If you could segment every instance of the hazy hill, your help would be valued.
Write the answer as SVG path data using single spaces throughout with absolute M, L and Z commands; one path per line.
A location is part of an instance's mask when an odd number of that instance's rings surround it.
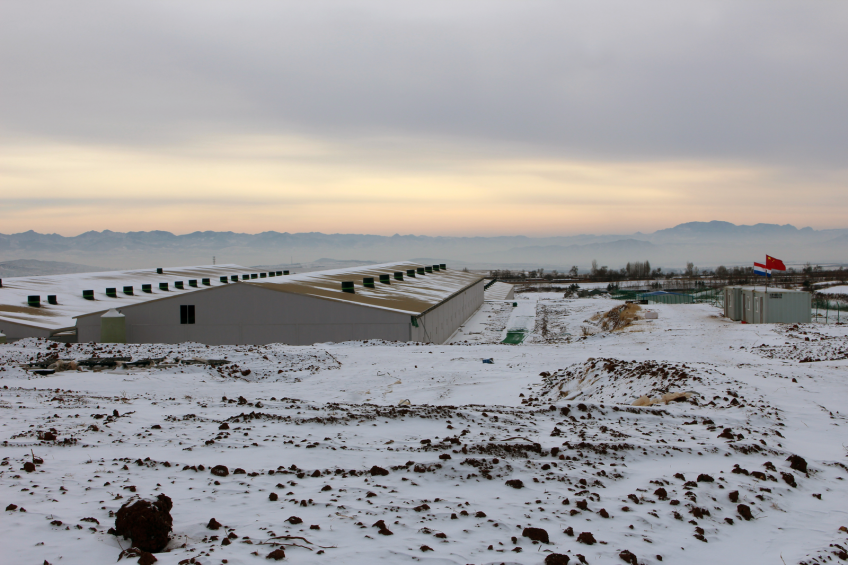
M 30 276 L 50 275 L 105 271 L 109 269 L 73 263 L 53 261 L 31 260 L 20 259 L 10 261 L 0 262 L 0 279 L 9 277 Z
M 824 230 L 772 224 L 736 225 L 724 221 L 686 223 L 652 233 L 584 235 L 534 238 L 523 236 L 479 237 L 436 237 L 430 236 L 265 232 L 257 234 L 206 231 L 179 235 L 164 231 L 136 232 L 90 231 L 73 237 L 29 232 L 0 236 L 0 260 L 29 259 L 107 264 L 111 268 L 149 267 L 195 264 L 226 263 L 285 266 L 293 264 L 339 266 L 349 261 L 390 261 L 414 258 L 473 268 L 507 267 L 522 268 L 567 268 L 574 264 L 586 269 L 594 258 L 601 264 L 616 268 L 635 260 L 650 260 L 653 265 L 680 269 L 688 260 L 702 266 L 744 264 L 763 259 L 766 253 L 782 258 L 788 263 L 848 263 L 848 229 Z

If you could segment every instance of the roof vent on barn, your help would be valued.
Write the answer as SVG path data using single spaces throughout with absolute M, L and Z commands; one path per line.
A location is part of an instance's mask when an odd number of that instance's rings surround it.
M 354 285 L 354 281 L 342 281 L 341 284 L 342 292 L 355 293 Z

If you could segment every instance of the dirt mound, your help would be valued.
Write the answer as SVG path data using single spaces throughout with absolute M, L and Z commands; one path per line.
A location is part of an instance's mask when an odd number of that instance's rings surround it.
M 143 499 L 128 502 L 121 507 L 116 515 L 115 530 L 116 534 L 132 540 L 133 546 L 145 551 L 155 553 L 165 548 L 169 541 L 173 522 L 170 512 L 173 506 L 171 499 L 163 493 L 153 500 Z
M 629 361 L 611 358 L 590 358 L 586 362 L 573 365 L 543 377 L 543 390 L 540 401 L 555 402 L 561 400 L 573 400 L 578 398 L 600 402 L 610 402 L 622 404 L 633 404 L 635 400 L 643 396 L 650 400 L 650 404 L 680 400 L 684 395 L 704 382 L 699 370 L 684 363 L 669 363 L 650 360 L 646 361 Z
M 586 320 L 581 328 L 584 335 L 590 335 L 604 331 L 609 332 L 620 331 L 632 325 L 638 318 L 638 313 L 641 309 L 639 305 L 630 303 L 617 306 L 604 313 L 598 313 Z

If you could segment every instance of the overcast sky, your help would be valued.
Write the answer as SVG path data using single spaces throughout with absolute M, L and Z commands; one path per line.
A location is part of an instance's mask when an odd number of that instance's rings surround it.
M 551 1 L 351 2 L 212 1 L 22 2 L 0 1 L 0 234 L 32 229 L 72 235 L 89 230 L 164 230 L 304 231 L 454 235 L 614 233 L 654 230 L 694 220 L 784 223 L 821 228 L 848 226 L 848 2 Z

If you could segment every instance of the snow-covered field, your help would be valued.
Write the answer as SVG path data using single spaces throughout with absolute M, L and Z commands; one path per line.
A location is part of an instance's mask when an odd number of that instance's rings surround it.
M 729 322 L 709 305 L 651 305 L 659 319 L 641 320 L 623 330 L 582 335 L 584 321 L 621 303 L 605 299 L 564 300 L 560 294 L 535 293 L 517 298 L 522 325 L 531 331 L 521 346 L 500 345 L 514 315 L 512 303 L 489 302 L 445 345 L 357 342 L 306 347 L 254 347 L 57 345 L 32 339 L 0 346 L 0 502 L 5 510 L 0 531 L 0 563 L 114 563 L 130 542 L 107 533 L 120 506 L 132 497 L 165 494 L 173 500 L 174 537 L 158 563 L 257 564 L 282 543 L 290 563 L 543 563 L 553 553 L 569 556 L 571 563 L 644 563 L 832 563 L 848 557 L 848 451 L 848 331 L 844 325 L 744 325 Z M 55 353 L 66 359 L 117 356 L 167 359 L 156 367 L 69 371 L 39 377 L 17 366 Z M 690 400 L 644 407 L 630 406 L 641 395 L 658 398 L 670 392 L 694 392 Z M 523 537 L 527 527 L 545 529 L 550 544 Z M 188 361 L 194 358 L 232 361 L 219 367 Z M 44 460 L 32 473 L 22 469 L 34 456 Z M 218 464 L 229 468 L 227 477 L 209 473 Z M 205 528 L 212 517 L 225 526 L 217 531 Z
M 833 286 L 816 290 L 819 292 L 825 294 L 848 294 L 848 285 L 841 285 L 839 286 Z

